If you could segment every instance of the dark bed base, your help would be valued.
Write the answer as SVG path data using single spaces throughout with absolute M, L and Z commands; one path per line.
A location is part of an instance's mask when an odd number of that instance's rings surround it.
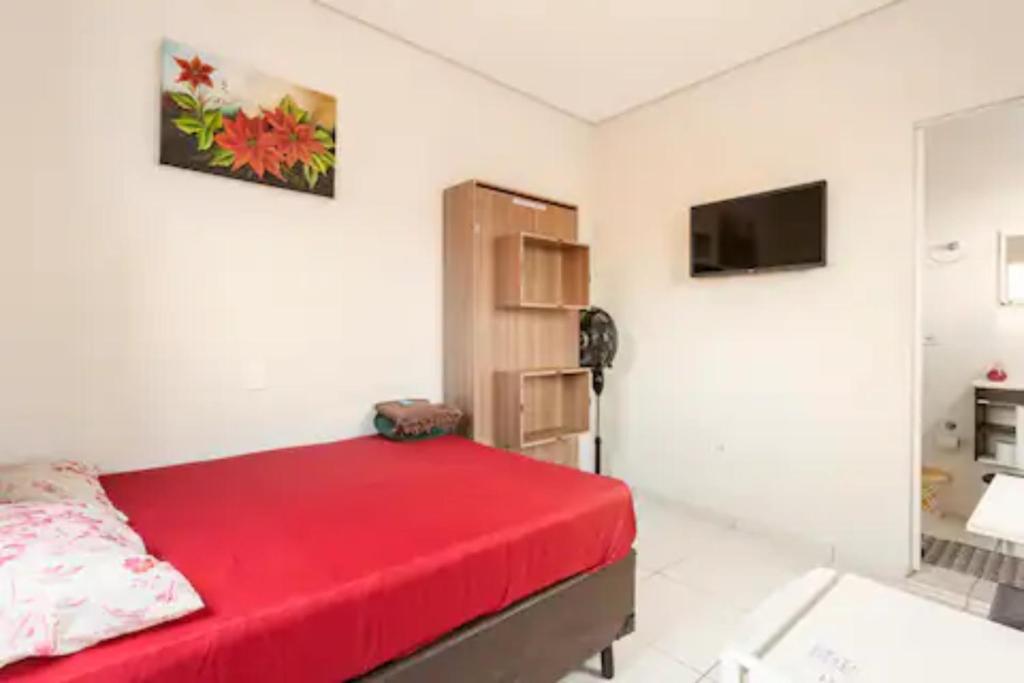
M 634 627 L 635 551 L 629 557 L 593 573 L 578 575 L 523 600 L 494 615 L 473 622 L 414 654 L 381 667 L 358 680 L 364 683 L 504 683 L 548 683 L 557 681 L 590 657 L 600 652 L 602 674 L 606 679 L 614 676 L 612 642 L 632 632 Z

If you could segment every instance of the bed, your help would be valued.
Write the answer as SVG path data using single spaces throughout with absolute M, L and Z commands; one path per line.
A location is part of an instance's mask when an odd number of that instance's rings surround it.
M 109 642 L 68 657 L 19 663 L 0 671 L 0 680 L 92 683 L 122 681 L 157 683 L 250 681 L 537 681 L 554 680 L 587 657 L 602 651 L 606 676 L 611 674 L 610 643 L 632 628 L 634 515 L 629 490 L 620 482 L 533 460 L 454 437 L 404 444 L 366 437 L 336 443 L 281 450 L 103 477 L 103 483 L 115 504 L 126 513 L 153 553 L 170 561 L 187 576 L 206 602 L 206 609 L 183 620 Z

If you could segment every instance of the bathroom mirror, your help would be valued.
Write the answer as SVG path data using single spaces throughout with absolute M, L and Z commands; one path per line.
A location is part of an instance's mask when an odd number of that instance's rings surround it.
M 1024 305 L 1024 234 L 1000 233 L 999 263 L 1000 290 L 1000 300 L 1003 305 Z

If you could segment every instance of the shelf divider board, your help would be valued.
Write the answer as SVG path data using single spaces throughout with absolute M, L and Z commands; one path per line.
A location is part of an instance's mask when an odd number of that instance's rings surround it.
M 571 467 L 577 467 L 577 460 L 575 449 L 566 447 L 574 440 L 567 438 L 538 444 L 531 446 L 525 446 L 519 450 L 524 454 L 537 459 L 553 463 Z
M 1012 425 L 1008 425 L 992 422 L 985 422 L 980 425 L 979 429 L 989 432 L 1010 435 L 1016 434 L 1016 426 Z
M 558 237 L 536 233 L 527 232 L 523 232 L 518 234 L 520 234 L 524 242 L 535 242 L 547 244 L 564 248 L 588 248 L 585 244 L 572 240 L 563 239 Z
M 590 268 L 589 247 L 580 245 L 562 250 L 562 270 L 561 301 L 564 305 L 585 308 L 589 306 L 589 292 Z
M 1000 462 L 991 454 L 986 454 L 976 457 L 976 462 L 982 465 L 994 468 L 1003 471 L 1011 473 L 1024 473 L 1024 469 L 1013 465 Z
M 576 429 L 566 427 L 541 430 L 524 434 L 520 448 L 531 448 L 555 442 L 569 437 L 583 435 L 589 430 L 583 429 Z

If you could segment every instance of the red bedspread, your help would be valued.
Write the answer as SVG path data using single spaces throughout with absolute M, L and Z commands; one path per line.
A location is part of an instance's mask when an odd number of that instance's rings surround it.
M 337 681 L 360 675 L 383 663 L 408 654 L 472 619 L 497 611 L 564 578 L 618 561 L 628 553 L 636 531 L 629 490 L 620 482 L 534 461 L 454 437 L 400 445 L 375 436 L 330 444 L 304 447 L 104 477 L 112 501 L 127 513 L 153 553 L 170 561 L 192 581 L 208 608 L 181 621 L 105 643 L 65 658 L 25 662 L 0 670 L 0 679 L 46 682 L 228 682 Z

